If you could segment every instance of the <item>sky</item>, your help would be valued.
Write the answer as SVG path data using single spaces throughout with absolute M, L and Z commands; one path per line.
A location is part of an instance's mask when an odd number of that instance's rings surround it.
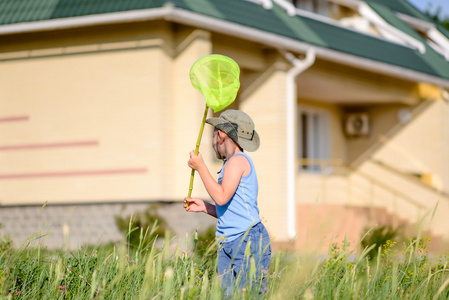
M 441 9 L 440 18 L 449 17 L 449 0 L 407 0 L 408 2 L 412 4 L 423 12 L 424 12 L 429 8 L 430 12 L 435 12 L 437 7 L 441 7 Z

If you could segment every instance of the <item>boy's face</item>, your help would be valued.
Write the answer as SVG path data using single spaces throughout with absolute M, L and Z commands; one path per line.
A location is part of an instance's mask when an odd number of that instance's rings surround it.
M 222 157 L 219 152 L 218 148 L 222 140 L 222 138 L 220 134 L 221 132 L 216 128 L 214 128 L 213 134 L 213 138 L 212 145 L 218 159 L 222 159 Z

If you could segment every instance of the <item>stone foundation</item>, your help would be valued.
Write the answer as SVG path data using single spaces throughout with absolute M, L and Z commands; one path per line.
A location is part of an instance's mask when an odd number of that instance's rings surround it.
M 183 240 L 188 232 L 190 237 L 196 228 L 200 231 L 216 225 L 216 219 L 201 213 L 186 213 L 181 202 L 140 202 L 138 203 L 106 203 L 70 205 L 47 205 L 43 208 L 39 206 L 0 206 L 0 220 L 2 224 L 0 235 L 10 235 L 16 247 L 24 243 L 34 244 L 39 243 L 51 249 L 62 248 L 75 249 L 82 245 L 104 244 L 124 240 L 124 236 L 119 230 L 116 224 L 116 217 L 129 217 L 133 213 L 144 212 L 151 204 L 157 204 L 158 210 L 158 215 L 165 219 L 169 226 L 173 230 L 172 234 Z

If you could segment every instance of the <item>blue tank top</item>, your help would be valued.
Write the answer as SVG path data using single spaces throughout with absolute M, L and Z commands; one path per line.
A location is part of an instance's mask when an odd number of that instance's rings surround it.
M 227 203 L 224 206 L 216 205 L 217 219 L 218 217 L 216 236 L 224 238 L 228 241 L 231 241 L 241 235 L 249 228 L 261 222 L 259 215 L 259 210 L 257 205 L 258 189 L 258 184 L 257 177 L 254 165 L 250 157 L 246 154 L 242 152 L 239 152 L 234 155 L 241 155 L 245 157 L 250 164 L 251 170 L 249 174 L 241 178 L 241 179 L 235 193 Z M 223 171 L 227 163 L 226 161 L 218 178 L 218 182 L 221 186 L 223 177 Z

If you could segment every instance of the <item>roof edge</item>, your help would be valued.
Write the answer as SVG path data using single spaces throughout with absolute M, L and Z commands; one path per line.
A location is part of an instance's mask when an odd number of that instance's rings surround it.
M 134 10 L 130 11 L 101 14 L 55 19 L 40 21 L 4 25 L 0 25 L 0 35 L 35 32 L 53 30 L 81 27 L 96 25 L 129 22 L 143 21 L 148 20 L 159 19 L 171 13 L 174 8 L 175 7 L 167 5 L 162 7 L 140 10 Z
M 162 7 L 149 9 L 76 17 L 7 25 L 0 26 L 0 35 L 4 35 L 22 33 L 64 29 L 96 25 L 142 21 L 161 19 L 180 23 L 191 26 L 195 26 L 224 34 L 246 39 L 275 48 L 300 53 L 304 53 L 311 48 L 315 49 L 317 57 L 341 63 L 350 66 L 376 72 L 395 77 L 413 81 L 431 83 L 445 88 L 449 88 L 449 79 L 445 79 L 409 69 L 325 48 L 317 46 L 257 29 L 224 20 L 220 20 L 216 18 L 195 13 L 175 7 L 172 5 L 167 5 Z
M 246 39 L 279 49 L 300 53 L 304 53 L 311 48 L 316 49 L 316 56 L 325 59 L 337 62 L 354 67 L 376 72 L 395 77 L 413 81 L 431 83 L 442 87 L 449 88 L 449 79 L 445 79 L 409 69 L 357 56 L 350 54 L 321 47 L 274 34 L 257 29 L 203 15 L 196 14 L 182 9 L 175 9 L 166 19 L 174 22 L 178 22 L 192 26 L 196 26 L 224 34 Z

